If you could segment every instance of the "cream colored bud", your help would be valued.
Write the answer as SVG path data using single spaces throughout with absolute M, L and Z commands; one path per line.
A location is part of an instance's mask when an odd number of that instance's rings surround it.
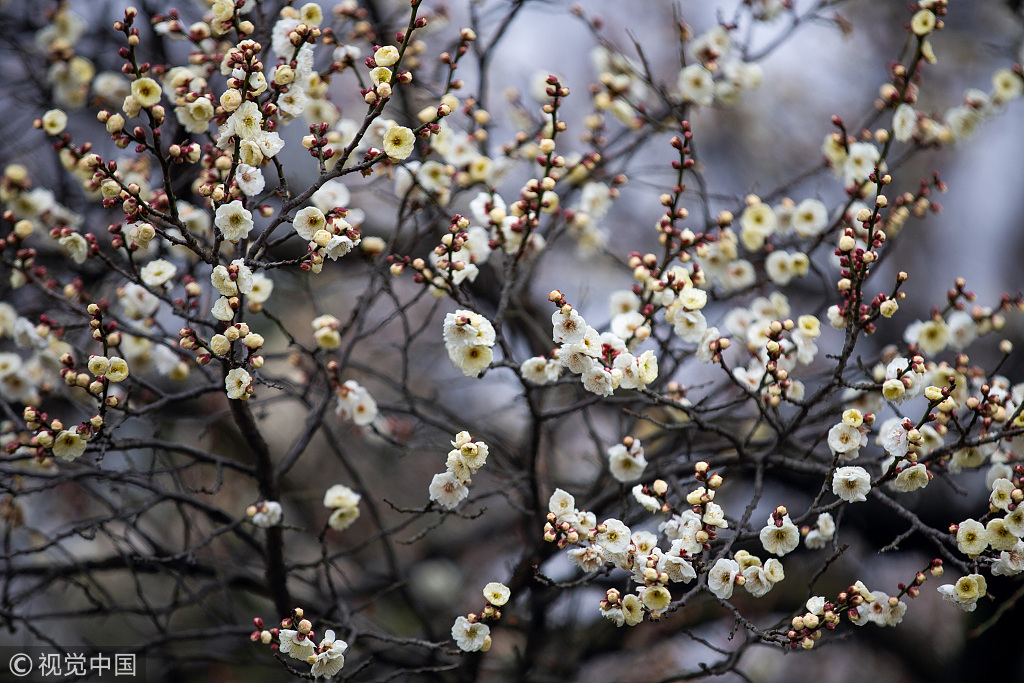
M 331 233 L 325 229 L 321 229 L 314 232 L 313 241 L 320 247 L 326 247 L 329 242 L 331 241 L 332 237 Z
M 273 80 L 280 85 L 288 85 L 294 81 L 295 74 L 293 69 L 289 65 L 282 64 L 277 67 L 274 72 Z
M 884 382 L 882 388 L 883 397 L 887 400 L 892 401 L 897 401 L 901 399 L 905 393 L 906 388 L 902 381 L 898 379 L 889 379 Z
M 227 355 L 230 351 L 231 343 L 225 335 L 221 334 L 215 334 L 210 341 L 210 348 L 213 353 L 220 356 Z
M 168 375 L 171 380 L 179 382 L 184 381 L 188 378 L 190 371 L 188 364 L 182 361 L 175 364 Z
M 31 235 L 34 231 L 34 226 L 32 222 L 26 219 L 21 219 L 14 224 L 14 232 L 17 237 L 21 239 L 25 239 Z
M 122 131 L 125 125 L 125 118 L 119 113 L 115 113 L 107 119 L 105 126 L 108 133 L 116 133 Z
M 93 375 L 97 376 L 106 374 L 109 368 L 109 361 L 107 357 L 99 355 L 94 355 L 89 357 L 88 368 Z
M 437 107 L 426 106 L 417 113 L 418 120 L 422 123 L 427 123 L 433 121 L 437 113 Z
M 223 93 L 219 99 L 220 103 L 225 110 L 229 112 L 235 111 L 242 104 L 242 96 L 239 90 L 231 88 Z

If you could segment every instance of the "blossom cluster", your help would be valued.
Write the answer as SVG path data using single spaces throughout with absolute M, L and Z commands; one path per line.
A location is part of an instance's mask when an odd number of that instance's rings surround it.
M 466 616 L 457 617 L 451 629 L 452 638 L 460 649 L 466 652 L 487 652 L 491 647 L 490 627 L 485 622 L 499 620 L 502 616 L 500 608 L 508 602 L 511 596 L 511 590 L 503 584 L 496 582 L 490 582 L 484 587 L 483 592 L 487 604 L 480 613 L 471 613 Z
M 452 449 L 448 454 L 446 461 L 446 471 L 434 475 L 429 486 L 430 500 L 450 510 L 456 508 L 469 494 L 468 486 L 471 482 L 471 478 L 486 462 L 490 449 L 483 441 L 475 441 L 468 431 L 462 431 L 455 435 L 455 439 L 451 441 Z
M 652 349 L 636 355 L 629 351 L 629 342 L 639 342 L 649 334 L 642 325 L 626 329 L 625 340 L 613 331 L 601 333 L 586 323 L 582 316 L 565 301 L 556 289 L 548 298 L 558 306 L 558 310 L 552 314 L 553 340 L 561 345 L 556 353 L 559 363 L 573 374 L 580 375 L 583 386 L 588 391 L 601 396 L 610 396 L 617 388 L 641 390 L 657 379 L 658 371 L 657 359 Z
M 250 636 L 251 641 L 268 645 L 273 650 L 311 665 L 309 675 L 313 678 L 332 678 L 340 672 L 345 663 L 345 654 L 349 647 L 346 641 L 336 638 L 334 630 L 326 629 L 319 643 L 316 642 L 316 634 L 312 629 L 312 623 L 304 617 L 304 609 L 295 607 L 290 616 L 283 619 L 278 627 L 265 629 L 263 620 L 258 617 L 254 618 L 255 629 Z
M 336 484 L 327 489 L 324 495 L 323 506 L 332 511 L 328 520 L 328 527 L 340 531 L 349 527 L 359 519 L 360 513 L 359 506 L 362 496 L 351 488 L 342 484 Z
M 667 515 L 657 527 L 659 534 L 644 530 L 633 531 L 619 519 L 610 518 L 598 524 L 594 513 L 577 509 L 572 495 L 558 488 L 549 498 L 547 521 L 544 528 L 545 540 L 556 543 L 559 548 L 568 548 L 567 554 L 572 563 L 586 572 L 597 572 L 610 565 L 627 571 L 637 591 L 624 594 L 611 588 L 599 605 L 602 615 L 617 625 L 636 626 L 646 617 L 657 621 L 673 606 L 670 584 L 692 582 L 701 570 L 708 572 L 708 589 L 721 598 L 731 597 L 733 585 L 745 583 L 740 573 L 750 570 L 750 592 L 759 597 L 784 578 L 781 564 L 772 557 L 763 567 L 761 560 L 745 551 L 738 552 L 735 559 L 719 558 L 710 570 L 704 567 L 705 553 L 721 531 L 729 527 L 722 508 L 713 501 L 716 490 L 725 482 L 720 475 L 709 471 L 707 462 L 695 465 L 695 478 L 699 486 L 685 496 L 686 509 L 678 509 L 668 501 L 669 483 L 659 479 L 649 487 L 637 484 L 632 491 L 635 501 L 652 513 Z M 765 540 L 765 548 L 782 555 L 777 542 Z M 666 551 L 658 546 L 660 534 L 670 543 Z M 627 436 L 630 448 L 640 443 Z M 799 543 L 799 532 L 793 526 L 793 533 Z
M 490 365 L 493 358 L 493 347 L 496 337 L 494 328 L 490 322 L 480 314 L 467 310 L 458 310 L 444 317 L 443 336 L 446 350 L 451 361 L 457 367 L 468 377 L 479 377 Z

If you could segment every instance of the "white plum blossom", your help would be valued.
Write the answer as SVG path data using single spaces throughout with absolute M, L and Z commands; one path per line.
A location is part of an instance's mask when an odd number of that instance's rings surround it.
M 898 357 L 890 361 L 886 367 L 882 393 L 885 399 L 898 403 L 918 396 L 925 388 L 923 377 L 918 370 L 911 368 L 909 360 L 902 357 Z M 891 395 L 886 390 L 890 388 L 894 391 Z
M 708 589 L 718 598 L 728 600 L 732 595 L 736 578 L 740 573 L 739 565 L 735 560 L 726 558 L 719 558 L 708 574 Z
M 448 454 L 446 464 L 448 471 L 456 475 L 463 483 L 468 483 L 471 476 L 477 472 L 486 462 L 489 452 L 489 447 L 482 441 L 472 441 L 471 435 L 464 431 L 457 434 L 455 440 L 451 442 L 453 448 Z
M 251 212 L 245 208 L 240 200 L 235 200 L 218 206 L 215 213 L 214 224 L 221 232 L 225 240 L 236 242 L 248 236 L 254 225 Z
M 687 583 L 696 578 L 696 572 L 688 558 L 686 556 L 685 541 L 679 540 L 674 540 L 668 552 L 664 556 L 664 564 L 663 569 L 668 575 L 670 580 L 674 582 L 682 582 Z
M 348 207 L 351 197 L 348 187 L 341 181 L 336 179 L 326 181 L 316 192 L 311 195 L 310 200 L 320 211 L 325 213 L 335 208 L 344 208 Z
M 903 469 L 896 477 L 893 483 L 895 489 L 902 492 L 910 492 L 925 487 L 929 482 L 931 477 L 925 465 L 921 463 L 917 463 Z
M 361 237 L 357 236 L 354 239 L 344 232 L 333 235 L 324 248 L 324 253 L 334 261 L 350 252 L 362 242 Z
M 52 446 L 52 451 L 54 456 L 66 461 L 70 462 L 84 454 L 87 446 L 87 442 L 78 432 L 78 427 L 74 426 L 69 429 L 63 430 L 55 436 Z
M 636 335 L 638 330 L 642 328 L 649 334 L 650 330 L 643 315 L 637 311 L 627 311 L 618 314 L 613 317 L 610 324 L 612 333 L 623 339 L 628 339 Z
M 477 377 L 490 366 L 493 356 L 492 348 L 482 345 L 474 346 L 458 346 L 448 347 L 449 357 L 453 364 L 462 371 L 466 377 Z
M 587 328 L 586 323 L 580 314 L 571 308 L 564 307 L 552 314 L 553 334 L 553 341 L 561 344 L 572 345 L 583 341 Z
M 863 625 L 870 622 L 882 627 L 895 626 L 902 622 L 903 617 L 907 609 L 907 604 L 881 591 L 873 591 L 871 594 L 872 600 L 862 602 L 857 608 L 859 618 L 852 623 Z
M 523 378 L 532 383 L 540 385 L 549 384 L 556 381 L 560 375 L 561 365 L 557 359 L 553 358 L 549 359 L 541 357 L 532 357 L 523 362 L 520 367 L 520 373 Z
M 493 356 L 492 347 L 495 340 L 495 332 L 491 323 L 482 316 L 469 310 L 458 310 L 447 315 L 444 322 L 443 335 L 447 352 L 451 361 L 468 377 L 476 377 L 489 367 Z
M 235 178 L 238 185 L 243 194 L 250 197 L 254 196 L 262 192 L 265 186 L 265 180 L 260 168 L 251 166 L 247 164 L 241 163 L 237 166 Z
M 973 519 L 967 519 L 959 524 L 956 534 L 956 539 L 960 552 L 966 555 L 973 556 L 979 555 L 989 546 L 989 535 L 984 525 Z
M 1019 574 L 1024 570 L 1024 542 L 1019 540 L 1008 550 L 1003 550 L 1000 554 L 999 558 L 996 562 L 992 564 L 991 569 L 993 575 L 1011 576 Z
M 228 297 L 222 296 L 215 301 L 210 313 L 218 320 L 225 322 L 233 320 L 235 312 L 231 305 L 231 301 Z
M 823 202 L 817 199 L 805 199 L 798 204 L 793 211 L 792 224 L 794 231 L 801 237 L 814 237 L 822 233 L 828 225 L 828 212 Z
M 256 139 L 262 131 L 263 117 L 258 104 L 250 99 L 241 103 L 229 117 L 220 130 L 220 135 L 217 146 L 227 150 L 233 138 L 252 141 Z
M 472 622 L 464 616 L 458 616 L 452 628 L 451 634 L 457 645 L 462 651 L 473 652 L 484 650 L 489 644 L 490 638 L 490 630 L 488 626 L 480 622 Z
M 867 180 L 869 175 L 873 173 L 880 157 L 880 152 L 874 144 L 866 142 L 857 142 L 850 145 L 842 171 L 844 179 L 844 184 L 848 185 L 862 182 Z
M 339 531 L 346 529 L 354 523 L 360 516 L 359 506 L 362 495 L 342 484 L 336 484 L 326 490 L 322 504 L 333 511 L 328 520 L 328 526 Z
M 647 465 L 643 448 L 639 439 L 629 437 L 630 446 L 628 447 L 622 443 L 615 444 L 608 449 L 607 453 L 609 460 L 609 469 L 614 478 L 620 482 L 626 483 L 636 481 L 642 476 Z
M 677 310 L 669 321 L 673 323 L 675 333 L 684 341 L 694 343 L 700 343 L 708 329 L 707 321 L 704 315 L 699 311 Z M 666 317 L 668 320 L 668 312 L 666 312 Z
M 778 228 L 778 218 L 770 205 L 758 202 L 750 204 L 745 208 L 740 217 L 740 240 L 747 251 L 753 252 L 758 251 L 764 246 L 766 238 L 776 232 Z
M 636 484 L 631 491 L 636 501 L 646 509 L 651 512 L 659 512 L 661 509 L 661 502 L 653 496 L 644 493 L 642 484 Z
M 452 471 L 435 474 L 429 487 L 430 499 L 449 509 L 453 509 L 469 495 L 468 487 Z
M 804 538 L 805 545 L 811 549 L 820 549 L 825 547 L 835 534 L 835 525 L 834 520 L 831 514 L 826 512 L 819 515 L 815 527 L 810 530 Z
M 548 508 L 549 512 L 555 514 L 558 522 L 564 521 L 575 522 L 575 500 L 572 495 L 558 487 L 552 494 L 549 499 Z
M 879 444 L 883 447 L 888 454 L 896 458 L 903 458 L 907 453 L 909 448 L 908 431 L 903 425 L 902 420 L 893 417 L 891 420 L 887 420 L 880 428 Z
M 250 517 L 250 521 L 256 526 L 263 528 L 269 528 L 280 524 L 283 514 L 282 505 L 276 501 L 263 501 L 254 506 L 255 512 Z
M 668 608 L 671 603 L 671 593 L 666 587 L 659 585 L 652 585 L 638 589 L 642 601 L 645 607 L 653 613 L 662 613 Z
M 699 340 L 696 352 L 697 359 L 704 363 L 711 363 L 717 350 L 713 349 L 712 345 L 717 343 L 722 337 L 720 330 L 716 327 L 709 327 L 703 334 Z
M 311 640 L 304 635 L 295 630 L 289 629 L 281 629 L 279 632 L 279 651 L 293 658 L 305 661 L 306 659 L 314 654 L 315 647 Z
M 313 240 L 313 237 L 316 232 L 325 228 L 327 224 L 326 218 L 323 212 L 318 208 L 314 206 L 304 208 L 299 210 L 292 222 L 293 227 L 300 237 L 308 242 Z
M 673 541 L 674 548 L 676 540 L 680 542 L 679 550 L 693 556 L 703 551 L 703 546 L 697 541 L 696 534 L 703 529 L 703 523 L 700 516 L 691 510 L 687 509 L 659 524 L 659 531 L 665 534 L 667 538 Z
M 376 418 L 378 414 L 377 404 L 367 389 L 354 380 L 346 380 L 338 390 L 338 404 L 336 410 L 339 417 L 350 420 L 358 426 L 365 426 L 371 424 Z
M 159 307 L 160 299 L 145 287 L 135 283 L 129 282 L 118 290 L 118 299 L 125 316 L 134 320 L 140 320 L 153 315 Z
M 71 233 L 59 238 L 58 242 L 67 252 L 70 257 L 76 264 L 83 264 L 88 256 L 89 245 L 83 236 L 77 233 Z
M 705 524 L 718 527 L 723 529 L 728 528 L 728 523 L 724 516 L 724 510 L 718 503 L 710 502 L 705 505 L 705 510 L 702 519 Z
M 956 605 L 965 612 L 973 612 L 976 608 L 978 600 L 987 594 L 987 583 L 983 575 L 971 574 L 962 577 L 953 584 L 946 584 L 938 587 L 938 591 L 945 601 Z
M 140 277 L 143 283 L 150 287 L 161 287 L 176 275 L 177 269 L 172 263 L 163 259 L 156 259 L 146 264 L 140 271 Z
M 453 313 L 447 314 L 444 322 L 443 331 L 444 342 L 448 346 L 492 346 L 495 341 L 495 330 L 489 321 L 481 315 L 469 310 L 458 310 Z
M 832 452 L 842 460 L 850 460 L 856 458 L 860 447 L 866 444 L 866 436 L 862 434 L 859 428 L 840 422 L 833 426 L 828 433 L 827 441 Z
M 744 587 L 753 597 L 762 597 L 770 591 L 774 584 L 763 566 L 756 564 L 745 568 L 741 573 L 744 578 Z
M 990 505 L 997 509 L 1005 511 L 1009 511 L 1012 503 L 1012 493 L 1016 488 L 1010 479 L 1003 477 L 999 477 L 994 480 L 990 486 L 991 490 L 989 499 Z
M 944 350 L 949 342 L 950 334 L 949 328 L 943 318 L 936 318 L 926 321 L 917 321 L 908 326 L 904 333 L 904 340 L 911 344 L 915 344 L 922 353 L 931 356 L 937 354 Z
M 596 541 L 607 551 L 614 554 L 621 554 L 626 552 L 629 548 L 631 540 L 631 533 L 629 528 L 624 523 L 617 519 L 611 518 L 605 520 L 602 524 L 604 531 L 599 530 L 596 536 Z
M 708 106 L 712 104 L 715 92 L 715 84 L 712 73 L 701 64 L 691 64 L 680 71 L 677 80 L 677 89 L 684 100 L 702 106 Z
M 865 502 L 870 488 L 871 478 L 867 471 L 860 467 L 854 466 L 838 467 L 833 474 L 832 492 L 846 502 Z
M 617 384 L 615 376 L 610 371 L 600 364 L 595 364 L 583 373 L 582 378 L 583 385 L 585 389 L 600 396 L 610 396 L 614 391 Z
M 1014 535 L 1004 519 L 1000 518 L 994 518 L 989 520 L 986 526 L 986 536 L 990 546 L 996 551 L 1007 551 L 1013 548 L 1019 539 L 1018 537 Z
M 965 311 L 954 311 L 947 317 L 946 324 L 948 331 L 948 346 L 955 351 L 961 351 L 971 344 L 979 334 L 979 327 L 971 315 Z
M 787 513 L 777 524 L 774 516 L 769 516 L 767 524 L 760 532 L 759 537 L 765 550 L 781 557 L 796 549 L 800 541 L 800 531 L 792 522 Z
M 483 589 L 484 596 L 488 603 L 497 607 L 501 607 L 507 603 L 511 595 L 510 589 L 506 586 L 498 582 L 489 582 Z
M 904 103 L 898 106 L 894 112 L 892 128 L 893 132 L 893 137 L 900 142 L 905 142 L 911 139 L 917 131 L 917 113 L 910 104 Z
M 229 399 L 240 399 L 244 400 L 249 398 L 249 388 L 252 382 L 252 378 L 244 368 L 234 368 L 228 372 L 225 381 L 225 387 Z
M 20 356 L 15 353 L 0 353 L 0 377 L 5 377 L 13 375 L 19 371 L 23 364 Z M 90 373 L 92 370 L 92 362 L 90 358 Z M 95 374 L 102 374 L 100 373 L 92 373 Z
M 604 567 L 608 560 L 602 547 L 597 544 L 591 544 L 585 547 L 570 548 L 567 552 L 570 562 L 585 572 L 592 572 L 597 571 Z
M 307 657 L 307 661 L 312 664 L 310 673 L 315 677 L 322 677 L 329 678 L 338 674 L 343 667 L 345 661 L 344 654 L 348 647 L 345 641 L 336 639 L 334 631 L 329 629 L 324 632 L 324 637 L 316 649 L 316 654 Z

